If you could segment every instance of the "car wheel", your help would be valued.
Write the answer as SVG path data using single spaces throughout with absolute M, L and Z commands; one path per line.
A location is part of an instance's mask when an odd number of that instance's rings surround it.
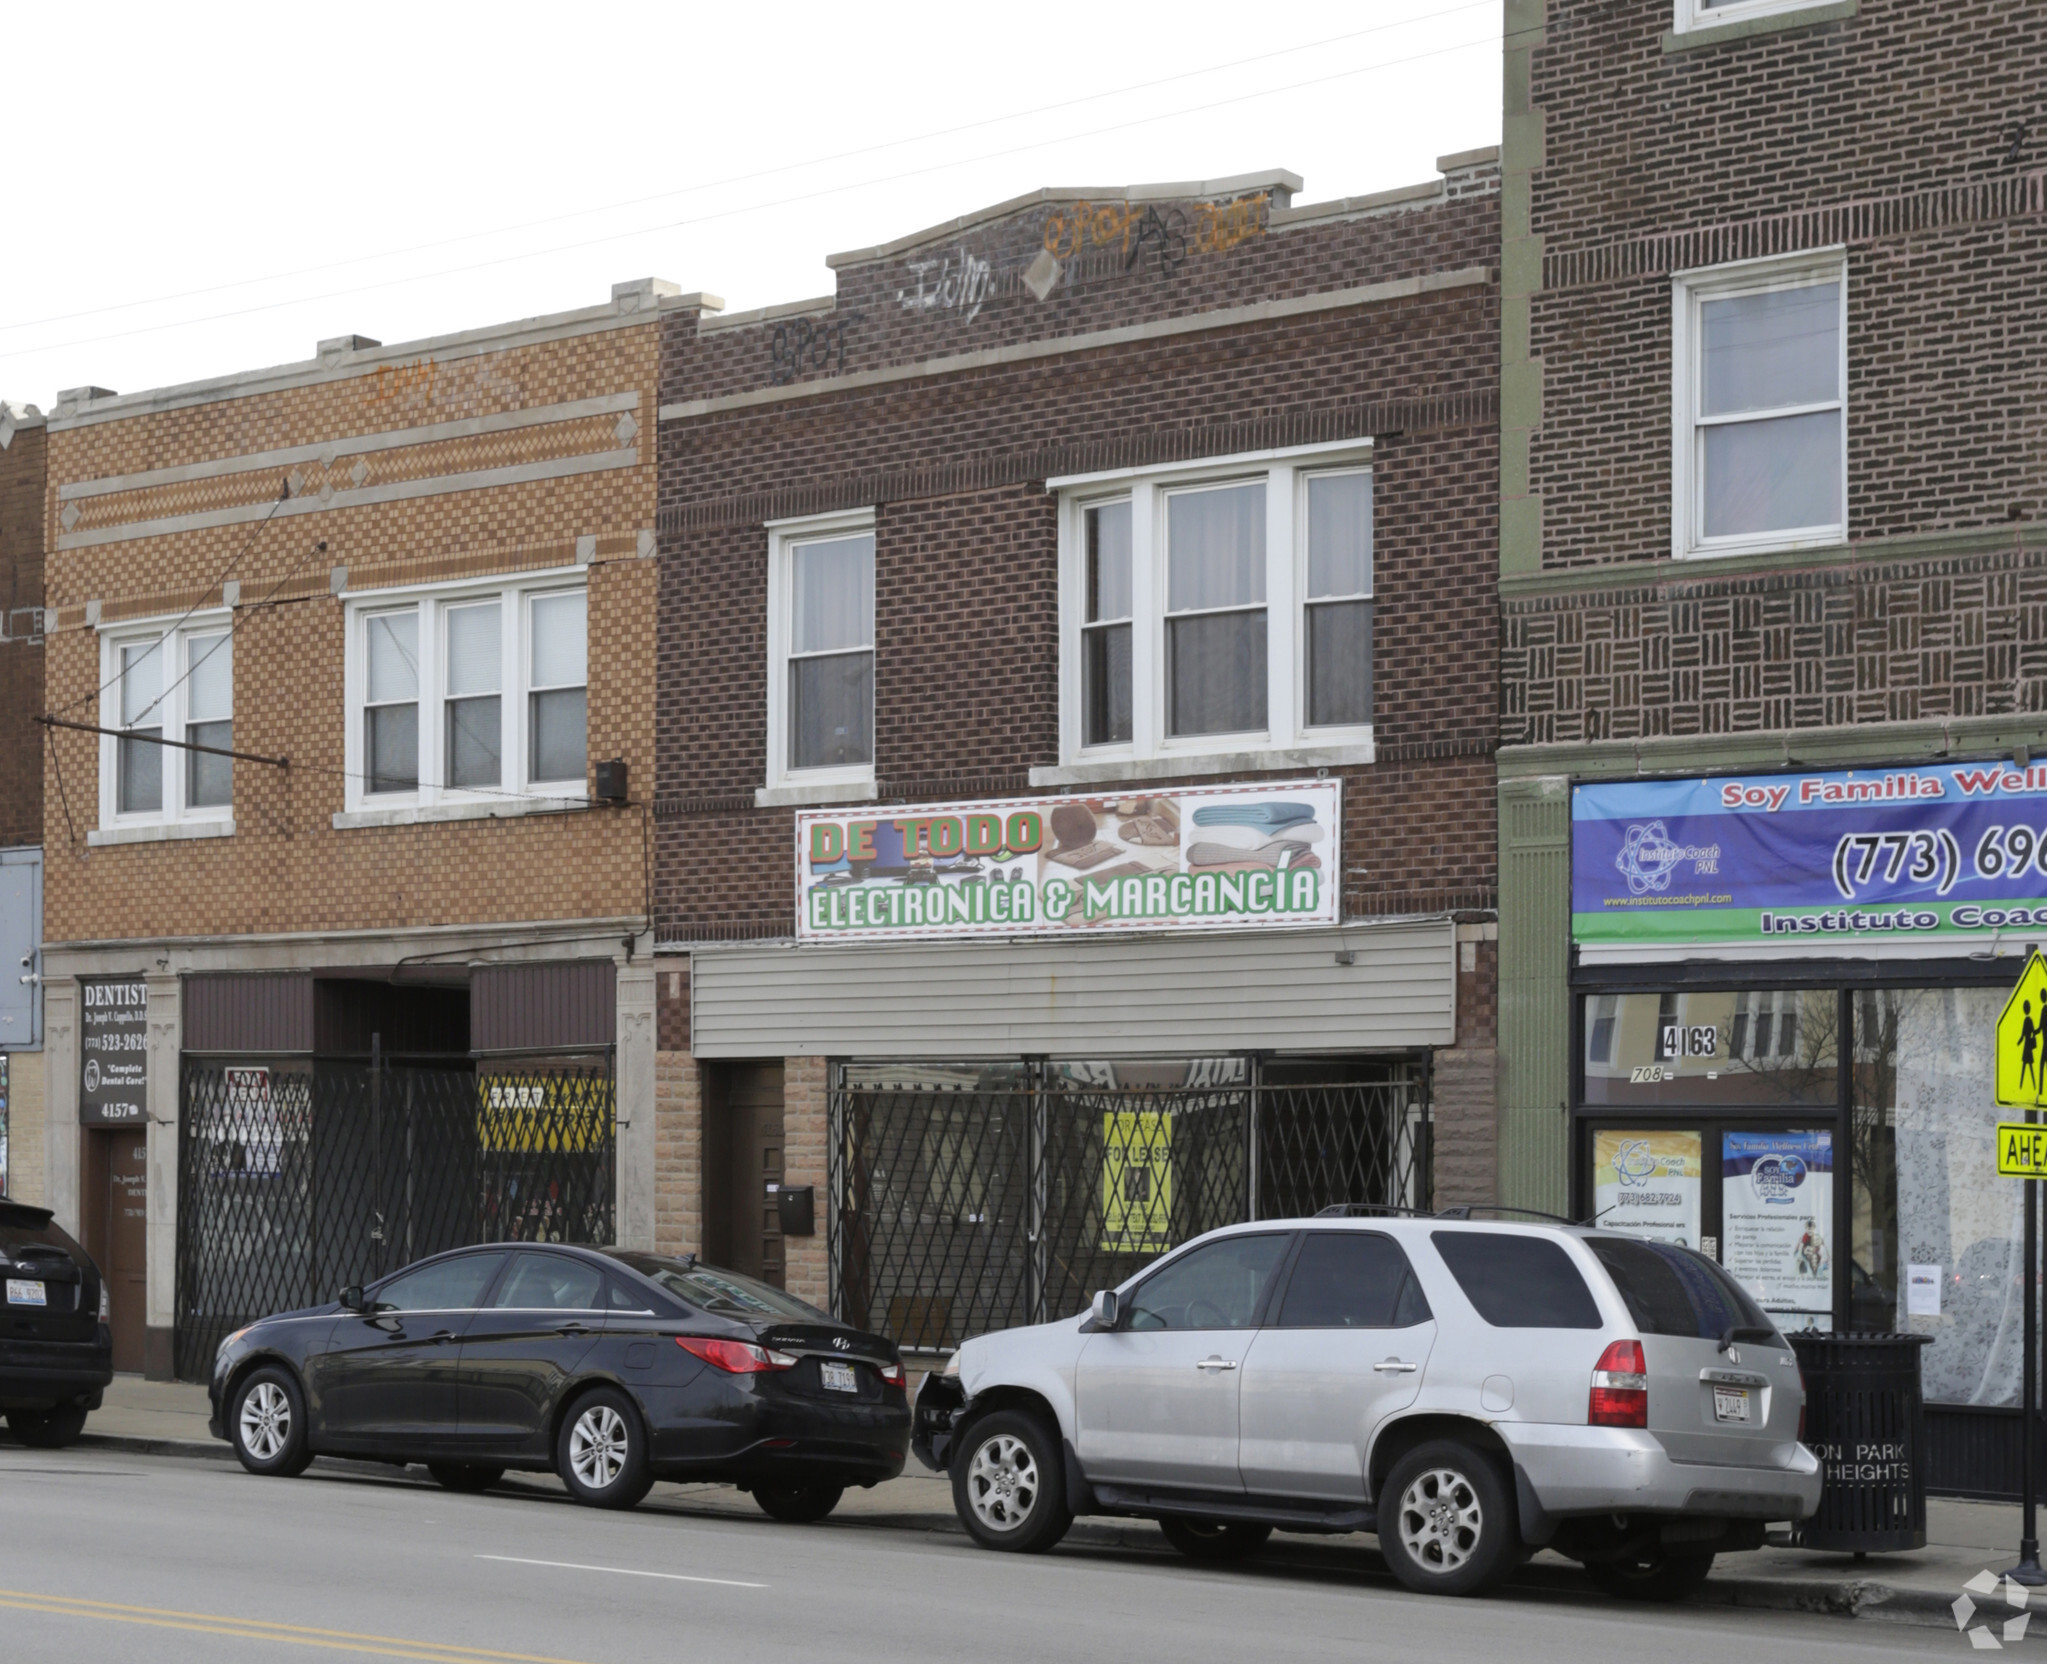
M 590 1506 L 619 1509 L 633 1508 L 645 1497 L 653 1482 L 649 1466 L 645 1435 L 636 1409 L 626 1395 L 614 1388 L 599 1388 L 576 1401 L 563 1421 L 557 1443 L 557 1472 L 573 1498 Z
M 501 1479 L 505 1471 L 502 1467 L 470 1464 L 428 1463 L 428 1472 L 435 1481 L 448 1490 L 461 1493 L 475 1493 L 485 1491 Z
M 303 1472 L 313 1458 L 307 1438 L 303 1399 L 295 1379 L 284 1369 L 268 1367 L 255 1371 L 238 1385 L 228 1420 L 232 1444 L 238 1458 L 248 1472 L 268 1476 L 295 1476 Z
M 1594 1586 L 1610 1596 L 1644 1602 L 1674 1602 L 1688 1597 L 1704 1584 L 1714 1563 L 1715 1553 L 1675 1554 L 1659 1549 L 1614 1560 L 1589 1563 L 1584 1568 Z
M 1207 1562 L 1228 1562 L 1248 1558 L 1264 1546 L 1272 1532 L 1272 1526 L 1233 1521 L 1219 1521 L 1169 1515 L 1159 1521 L 1160 1528 L 1169 1543 L 1182 1554 L 1192 1559 Z
M 974 1421 L 956 1446 L 951 1465 L 956 1512 L 972 1538 L 982 1547 L 1015 1552 L 1042 1552 L 1054 1546 L 1066 1533 L 1074 1518 L 1066 1505 L 1062 1453 L 1058 1440 L 1041 1419 L 1020 1411 L 997 1411 Z
M 1520 1563 L 1521 1549 L 1512 1495 L 1494 1460 L 1461 1441 L 1445 1440 L 1422 1444 L 1394 1464 L 1379 1498 L 1377 1526 L 1380 1547 L 1390 1569 L 1403 1584 L 1417 1592 L 1458 1595 L 1485 1592 L 1502 1581 Z
M 789 1523 L 813 1523 L 827 1517 L 837 1506 L 843 1495 L 843 1488 L 836 1486 L 757 1486 L 753 1488 L 754 1500 L 763 1511 L 775 1519 Z
M 88 1412 L 80 1406 L 72 1405 L 42 1410 L 19 1409 L 8 1412 L 7 1419 L 10 1429 L 23 1444 L 37 1449 L 57 1449 L 72 1443 L 81 1434 Z

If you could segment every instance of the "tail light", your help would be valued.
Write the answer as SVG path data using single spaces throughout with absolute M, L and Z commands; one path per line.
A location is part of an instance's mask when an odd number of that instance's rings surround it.
M 98 1310 L 97 1321 L 101 1323 L 110 1323 L 110 1300 L 107 1286 L 103 1278 L 99 1284 L 98 1301 Z
M 794 1367 L 798 1360 L 793 1356 L 749 1343 L 710 1337 L 676 1336 L 676 1345 L 724 1372 L 740 1375 L 783 1371 Z
M 1800 1399 L 1797 1437 L 1799 1442 L 1804 1443 L 1806 1428 L 1807 1400 L 1806 1388 L 1801 1367 L 1799 1372 Z
M 903 1366 L 899 1362 L 880 1366 L 880 1375 L 885 1384 L 895 1386 L 905 1386 L 906 1378 Z
M 1588 1425 L 1646 1429 L 1647 1425 L 1647 1373 L 1645 1356 L 1638 1340 L 1613 1341 L 1603 1352 L 1592 1375 L 1588 1411 Z

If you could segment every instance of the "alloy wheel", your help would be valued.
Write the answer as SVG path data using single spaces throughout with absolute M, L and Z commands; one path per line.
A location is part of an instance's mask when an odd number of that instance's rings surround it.
M 258 1461 L 268 1461 L 277 1457 L 284 1449 L 291 1433 L 291 1411 L 288 1396 L 276 1382 L 259 1381 L 243 1398 L 239 1419 L 239 1432 L 245 1450 Z
M 1402 1494 L 1398 1511 L 1398 1528 L 1403 1545 L 1415 1563 L 1429 1572 L 1450 1573 L 1464 1567 L 1479 1547 L 1484 1524 L 1478 1496 L 1467 1476 L 1448 1468 L 1431 1468 L 1417 1475 Z
M 1025 1441 L 1006 1433 L 987 1439 L 976 1449 L 968 1469 L 968 1494 L 976 1516 L 991 1532 L 1006 1533 L 1020 1528 L 1030 1517 L 1039 1495 L 1039 1478 L 1035 1459 Z
M 579 1481 L 592 1490 L 602 1490 L 615 1482 L 627 1463 L 628 1430 L 623 1417 L 611 1404 L 598 1403 L 585 1410 L 576 1421 L 570 1439 L 570 1463 Z

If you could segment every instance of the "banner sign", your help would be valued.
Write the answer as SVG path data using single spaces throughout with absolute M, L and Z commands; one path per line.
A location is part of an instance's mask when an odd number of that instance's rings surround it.
M 2047 766 L 2019 767 L 1995 762 L 1892 769 L 1579 785 L 1573 795 L 1573 936 L 1588 944 L 1793 942 L 1820 954 L 1852 942 L 1958 940 L 1985 947 L 1994 930 L 2047 927 Z
M 1780 1132 L 1724 1132 L 1722 1168 L 1722 1264 L 1744 1284 L 1756 1302 L 1785 1328 L 1830 1329 L 1832 1325 L 1832 1259 L 1827 1237 L 1833 1223 L 1833 1136 L 1830 1129 Z
M 140 978 L 113 980 L 93 980 L 81 982 L 81 1030 L 80 1123 L 86 1125 L 143 1125 L 146 1117 L 147 1058 L 147 984 Z
M 1701 1131 L 1694 1129 L 1628 1131 L 1601 1129 L 1594 1133 L 1594 1217 L 1600 1227 L 1693 1248 L 1700 1247 L 1704 1165 Z
M 1337 845 L 1341 826 L 1339 781 L 1322 779 L 1107 796 L 1070 796 L 799 813 L 796 817 L 798 937 L 807 940 L 859 940 L 1284 928 L 1339 923 Z

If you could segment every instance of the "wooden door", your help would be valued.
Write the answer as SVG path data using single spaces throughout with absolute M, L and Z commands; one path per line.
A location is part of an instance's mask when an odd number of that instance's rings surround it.
M 139 1374 L 144 1368 L 147 1254 L 146 1137 L 140 1128 L 100 1134 L 106 1145 L 105 1255 L 99 1260 L 109 1293 L 114 1370 Z
M 781 1184 L 784 1167 L 783 1069 L 779 1063 L 735 1066 L 728 1072 L 725 1092 L 731 1268 L 759 1278 L 777 1287 L 785 1287 L 786 1265 L 776 1195 L 769 1187 Z

